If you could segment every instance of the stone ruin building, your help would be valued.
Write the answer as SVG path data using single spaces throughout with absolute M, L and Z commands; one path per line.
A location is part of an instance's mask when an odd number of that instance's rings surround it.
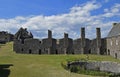
M 75 39 L 74 41 L 71 37 L 70 39 L 67 33 L 64 33 L 64 37 L 60 39 L 56 39 L 52 37 L 52 31 L 48 30 L 48 37 L 40 40 L 38 39 L 33 38 L 33 36 L 31 32 L 28 32 L 26 28 L 24 29 L 25 28 L 20 28 L 18 32 L 15 35 L 14 43 L 13 48 L 16 53 L 33 54 L 97 54 L 106 55 L 110 55 L 116 58 L 120 58 L 120 23 L 114 23 L 112 28 L 107 37 L 105 38 L 101 38 L 101 32 L 100 28 L 96 28 L 96 38 L 91 40 L 85 37 L 85 29 L 83 26 L 81 29 L 81 38 Z
M 71 37 L 70 39 L 67 33 L 64 33 L 64 38 L 58 39 L 53 38 L 52 35 L 52 31 L 48 30 L 48 37 L 41 40 L 33 38 L 33 37 L 32 33 L 27 31 L 27 29 L 21 28 L 19 30 L 15 35 L 14 44 L 14 48 L 13 48 L 16 53 L 20 53 L 33 54 L 106 54 L 106 40 L 105 38 L 101 38 L 101 35 L 100 28 L 96 28 L 96 39 L 91 40 L 85 37 L 85 29 L 83 26 L 81 29 L 81 38 L 79 38 L 75 40 L 74 41 Z
M 1 31 L 0 34 L 0 44 L 5 44 L 7 42 L 13 41 L 14 37 L 14 35 L 10 33 L 3 31 Z
M 113 23 L 113 26 L 109 33 L 107 37 L 107 41 L 106 39 L 107 43 L 107 47 L 105 48 L 107 48 L 107 52 L 109 56 L 110 55 L 116 58 L 120 58 L 120 23 Z

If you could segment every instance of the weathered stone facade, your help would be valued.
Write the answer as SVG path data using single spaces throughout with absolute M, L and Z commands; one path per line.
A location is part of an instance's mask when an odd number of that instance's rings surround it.
M 81 38 L 77 38 L 79 39 L 73 40 L 71 37 L 70 39 L 67 33 L 64 33 L 64 38 L 58 39 L 52 38 L 52 31 L 48 30 L 48 38 L 40 39 L 42 40 L 36 39 L 34 39 L 32 33 L 27 31 L 27 29 L 20 28 L 20 29 L 15 35 L 14 43 L 13 48 L 16 53 L 20 53 L 33 54 L 105 54 L 106 52 L 106 40 L 105 38 L 101 38 L 101 35 L 100 28 L 96 28 L 96 39 L 91 40 L 85 37 L 85 28 L 82 27 L 81 30 Z
M 14 37 L 14 35 L 4 31 L 1 31 L 0 34 L 0 43 L 5 44 L 7 42 L 13 41 Z
M 73 45 L 73 40 L 67 36 L 69 35 L 65 33 L 64 34 L 64 38 L 60 39 L 58 39 L 57 47 L 57 51 L 62 54 L 72 54 L 73 52 L 73 47 L 72 49 Z
M 120 58 L 120 23 L 113 23 L 113 26 L 107 37 L 107 54 L 112 56 L 116 58 Z

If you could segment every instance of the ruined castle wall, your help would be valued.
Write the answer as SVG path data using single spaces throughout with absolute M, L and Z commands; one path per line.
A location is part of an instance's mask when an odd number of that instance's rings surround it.
M 13 47 L 14 51 L 16 51 L 18 53 L 32 54 L 40 54 L 41 52 L 40 53 L 41 47 L 41 45 L 38 39 L 26 39 L 25 38 L 24 43 L 20 40 L 14 40 L 14 49 Z
M 81 39 L 78 39 L 74 40 L 73 44 L 74 54 L 81 54 Z
M 91 54 L 90 45 L 91 47 L 91 40 L 87 39 L 85 39 L 86 43 L 85 41 L 85 49 L 84 54 Z
M 97 40 L 95 39 L 94 38 L 91 42 L 91 46 L 90 44 L 91 49 L 91 53 L 94 54 L 99 54 L 97 52 L 98 50 L 97 44 Z M 104 38 L 105 39 L 101 39 L 101 43 L 99 55 L 100 54 L 106 54 L 106 39 Z
M 68 51 L 67 49 L 68 54 L 72 54 L 74 52 L 73 49 L 73 40 L 70 38 L 68 38 Z
M 90 44 L 91 50 L 92 55 L 93 54 L 97 54 L 96 50 L 97 51 L 96 47 L 97 49 L 97 44 L 96 39 L 93 39 L 91 42 L 91 46 Z
M 91 54 L 97 54 L 98 52 L 97 53 L 98 49 L 97 51 L 98 47 L 97 46 L 97 41 L 98 40 L 94 39 L 92 40 L 91 41 L 91 45 L 90 46 L 91 50 Z M 102 54 L 103 55 L 107 53 L 106 50 L 107 50 L 106 47 L 106 38 L 102 38 L 101 41 L 100 51 L 99 54 Z
M 56 43 L 56 39 L 52 39 L 52 52 L 50 53 L 54 54 L 58 54 L 57 50 L 56 47 L 57 49 Z
M 2 31 L 4 32 L 0 32 L 0 43 L 4 43 L 8 42 L 13 41 L 14 34 L 13 36 L 12 34 Z
M 77 54 L 88 54 L 90 51 L 90 45 L 91 41 L 90 40 L 85 38 L 85 28 L 83 26 L 81 29 L 81 38 L 74 40 L 73 49 L 74 47 L 74 53 Z
M 57 45 L 56 49 L 59 54 L 63 54 L 69 53 L 67 54 L 72 54 L 73 50 L 73 40 L 69 38 L 66 39 L 64 38 L 60 39 L 59 38 L 59 43 Z M 65 53 L 65 52 L 66 52 L 67 53 Z
M 0 40 L 3 41 L 8 41 L 8 35 L 5 33 L 0 33 Z
M 48 38 L 42 40 L 42 52 L 44 52 L 44 54 L 55 54 L 56 48 L 56 39 L 48 39 L 50 38 L 46 39 Z
M 82 39 L 78 39 L 74 40 L 73 49 L 74 47 L 74 53 L 77 54 L 81 54 L 82 53 L 81 40 Z M 85 49 L 84 53 L 87 54 L 92 53 L 90 51 L 90 47 L 91 41 L 89 39 L 85 39 L 86 42 L 85 43 L 84 51 Z
M 38 39 L 34 39 L 30 38 L 32 39 L 25 39 L 24 46 L 22 49 L 24 50 L 24 53 L 31 54 L 41 54 L 42 53 L 41 50 L 41 41 Z
M 101 39 L 100 28 L 97 28 L 97 32 L 96 36 L 97 35 L 96 39 L 90 40 L 86 38 L 85 37 L 85 28 L 81 28 L 81 38 L 77 39 L 73 41 L 73 39 L 69 38 L 67 33 L 64 33 L 64 38 L 57 40 L 53 38 L 52 37 L 52 31 L 48 30 L 48 38 L 45 38 L 41 40 L 41 41 L 37 39 L 33 39 L 31 32 L 29 35 L 29 33 L 26 29 L 22 29 L 22 27 L 16 34 L 16 38 L 14 38 L 18 40 L 14 40 L 14 51 L 16 51 L 18 53 L 36 54 L 98 54 L 98 52 L 100 52 L 99 54 L 104 54 L 106 46 L 106 41 L 105 39 Z M 23 35 L 25 32 L 26 34 L 27 35 Z M 22 34 L 20 33 L 22 32 Z
M 64 54 L 64 37 L 63 39 L 59 39 L 59 41 L 57 45 L 57 50 L 58 54 Z
M 100 54 L 102 55 L 106 55 L 107 54 L 107 50 L 106 43 L 107 45 L 106 38 L 102 38 L 101 41 L 101 50 Z
M 44 52 L 44 54 L 47 54 L 51 52 L 48 52 L 50 47 L 52 46 L 51 42 L 47 40 L 49 39 L 46 39 L 48 38 L 42 40 L 42 52 Z
M 21 53 L 21 47 L 23 47 L 23 45 L 22 45 L 20 40 L 14 40 L 13 46 L 13 50 L 17 52 L 15 53 Z

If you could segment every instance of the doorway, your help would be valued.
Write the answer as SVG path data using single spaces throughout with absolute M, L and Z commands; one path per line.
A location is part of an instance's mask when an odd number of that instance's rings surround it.
M 117 60 L 117 53 L 115 53 L 115 57 Z
M 89 49 L 88 54 L 91 54 L 91 50 L 90 51 Z
M 39 49 L 39 54 L 41 54 L 41 49 Z
M 58 54 L 58 50 L 57 51 L 56 49 L 55 54 Z
M 110 55 L 110 50 L 108 48 L 108 55 Z
M 31 48 L 30 50 L 29 48 L 29 54 L 33 53 L 32 52 Z

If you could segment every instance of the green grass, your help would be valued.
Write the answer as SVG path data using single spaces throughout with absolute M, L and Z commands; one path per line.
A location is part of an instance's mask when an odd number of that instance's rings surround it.
M 9 77 L 92 77 L 94 76 L 83 75 L 81 74 L 71 73 L 63 68 L 61 65 L 61 62 L 63 62 L 67 60 L 76 59 L 86 59 L 87 56 L 85 55 L 39 55 L 17 54 L 12 50 L 13 43 L 12 42 L 10 43 L 5 44 L 7 45 L 2 45 L 0 49 L 0 64 L 12 64 L 14 65 L 9 68 L 10 69 L 10 73 Z M 120 60 L 116 59 L 113 58 L 109 56 L 93 55 L 89 55 L 89 59 L 92 61 L 96 60 L 97 61 L 111 61 L 120 62 Z

